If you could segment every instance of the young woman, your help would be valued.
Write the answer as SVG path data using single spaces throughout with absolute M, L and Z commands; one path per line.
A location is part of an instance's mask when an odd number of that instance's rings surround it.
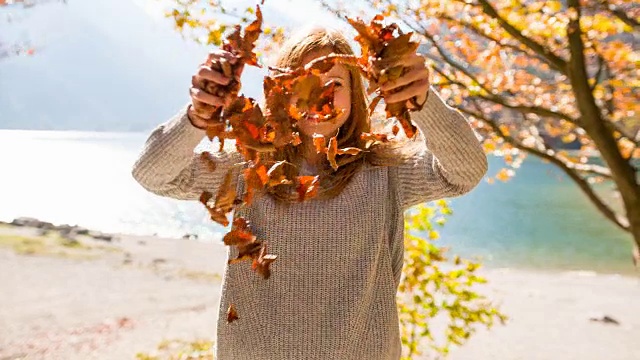
M 278 255 L 269 279 L 265 280 L 243 263 L 225 266 L 217 331 L 216 360 L 262 359 L 399 359 L 401 352 L 398 318 L 395 299 L 403 264 L 403 211 L 416 204 L 467 193 L 477 185 L 487 171 L 487 160 L 474 132 L 460 113 L 449 107 L 429 85 L 428 73 L 423 57 L 412 55 L 398 60 L 410 69 L 405 75 L 381 89 L 387 103 L 416 101 L 424 107 L 412 113 L 412 120 L 422 135 L 402 147 L 378 146 L 334 172 L 328 164 L 325 155 L 316 153 L 311 140 L 314 132 L 330 137 L 337 133 L 340 147 L 356 145 L 362 132 L 371 131 L 362 79 L 357 70 L 338 65 L 322 76 L 325 81 L 336 80 L 335 106 L 345 110 L 335 121 L 320 123 L 303 120 L 298 124 L 303 144 L 268 156 L 275 160 L 284 159 L 296 165 L 298 174 L 321 174 L 321 188 L 317 197 L 301 203 L 287 186 L 274 187 L 235 214 L 249 219 L 253 233 L 268 243 L 269 253 Z M 204 190 L 215 193 L 228 169 L 242 158 L 232 151 L 211 155 L 217 166 L 214 172 L 194 154 L 194 148 L 203 138 L 207 108 L 200 104 L 222 106 L 225 100 L 207 93 L 196 86 L 204 79 L 227 85 L 229 78 L 202 65 L 193 78 L 192 102 L 173 118 L 153 130 L 133 170 L 133 176 L 146 189 L 159 195 L 180 199 L 197 200 Z M 347 41 L 338 31 L 315 29 L 292 39 L 282 48 L 276 66 L 294 68 L 328 53 L 354 54 Z M 226 312 L 231 303 L 237 309 L 239 319 L 227 324 Z M 208 64 L 231 55 L 220 51 L 209 55 Z M 236 257 L 238 251 L 229 247 L 228 258 Z M 243 186 L 240 175 L 239 188 Z

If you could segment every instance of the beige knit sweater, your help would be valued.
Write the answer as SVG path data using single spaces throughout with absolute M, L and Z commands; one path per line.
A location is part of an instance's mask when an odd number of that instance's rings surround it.
M 424 150 L 401 166 L 387 167 L 364 166 L 353 178 L 341 194 L 332 199 L 290 204 L 277 203 L 269 196 L 259 197 L 240 214 L 251 221 L 253 232 L 261 239 L 267 239 L 269 253 L 279 256 L 272 266 L 271 278 L 265 280 L 252 271 L 246 262 L 225 266 L 217 329 L 216 360 L 384 359 L 395 360 L 400 359 L 401 347 L 398 318 L 395 298 L 403 264 L 403 211 L 412 205 L 467 193 L 477 185 L 487 171 L 487 159 L 473 131 L 460 113 L 447 106 L 432 89 L 423 110 L 412 114 L 412 119 L 427 139 Z M 144 188 L 159 195 L 180 199 L 197 200 L 203 190 L 215 192 L 230 164 L 238 159 L 238 153 L 223 153 L 215 156 L 218 167 L 213 173 L 194 157 L 194 148 L 204 137 L 203 131 L 191 126 L 184 110 L 153 131 L 133 169 L 133 176 Z M 226 310 L 231 302 L 235 305 L 240 318 L 229 325 L 226 321 Z M 236 257 L 236 250 L 229 248 L 228 257 Z

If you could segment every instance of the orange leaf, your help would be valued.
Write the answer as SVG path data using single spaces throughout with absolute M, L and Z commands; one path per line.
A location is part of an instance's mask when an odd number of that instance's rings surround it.
M 279 161 L 272 165 L 267 174 L 269 181 L 267 186 L 288 185 L 292 183 L 292 181 L 287 179 L 285 175 L 283 167 L 286 165 L 286 161 Z
M 338 149 L 337 152 L 338 155 L 355 155 L 359 154 L 362 150 L 358 148 L 352 147 L 345 147 L 347 148 Z
M 326 143 L 325 137 L 323 135 L 314 133 L 313 136 L 313 143 L 315 147 L 317 153 L 325 153 L 327 152 Z
M 298 200 L 300 201 L 304 201 L 311 198 L 315 197 L 317 195 L 319 183 L 319 176 L 298 176 L 296 180 L 297 180 L 297 184 Z
M 270 265 L 277 259 L 277 255 L 267 254 L 267 249 L 266 244 L 263 244 L 257 256 L 253 260 L 252 265 L 252 269 L 262 275 L 264 279 L 268 279 L 271 273 L 270 270 Z
M 253 259 L 253 256 L 257 255 L 262 245 L 261 241 L 255 241 L 242 245 L 237 245 L 238 253 L 237 257 L 233 259 L 228 259 L 228 264 L 233 264 L 247 260 Z
M 227 311 L 227 322 L 230 323 L 238 319 L 239 319 L 237 312 L 233 304 L 230 304 L 230 305 Z
M 338 165 L 336 161 L 337 149 L 337 139 L 335 136 L 330 138 L 329 143 L 327 149 L 327 158 L 331 166 L 334 170 L 338 170 Z
M 224 236 L 223 241 L 225 245 L 245 245 L 249 243 L 253 242 L 257 239 L 252 233 L 249 226 L 249 222 L 243 217 L 239 217 L 235 219 L 234 218 L 232 230 Z

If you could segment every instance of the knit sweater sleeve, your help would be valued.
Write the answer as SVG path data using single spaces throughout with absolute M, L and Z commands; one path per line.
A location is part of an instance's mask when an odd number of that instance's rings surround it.
M 132 175 L 139 184 L 149 191 L 158 195 L 177 199 L 192 200 L 198 199 L 202 192 L 206 190 L 215 194 L 226 173 L 234 163 L 241 161 L 241 155 L 234 151 L 220 152 L 212 152 L 208 154 L 211 161 L 205 161 L 200 154 L 196 154 L 194 150 L 205 137 L 204 131 L 192 126 L 187 116 L 186 106 L 172 118 L 154 129 L 148 138 L 141 153 L 133 166 Z M 211 170 L 210 164 L 214 163 L 215 169 Z
M 426 103 L 421 111 L 412 113 L 412 120 L 424 136 L 420 141 L 424 142 L 412 157 L 397 167 L 398 191 L 402 207 L 405 209 L 414 205 L 443 198 L 459 196 L 472 190 L 481 180 L 486 173 L 488 165 L 486 156 L 480 143 L 465 117 L 458 111 L 448 106 L 432 88 L 429 93 Z

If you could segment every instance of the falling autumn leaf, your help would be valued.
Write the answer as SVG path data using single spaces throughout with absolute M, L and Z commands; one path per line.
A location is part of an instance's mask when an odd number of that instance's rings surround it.
M 267 247 L 264 243 L 258 254 L 258 256 L 253 259 L 252 265 L 252 269 L 258 273 L 263 276 L 264 279 L 269 279 L 271 274 L 270 269 L 270 265 L 277 259 L 277 255 L 267 254 Z
M 238 250 L 238 255 L 234 258 L 228 260 L 228 264 L 233 264 L 245 261 L 246 260 L 250 260 L 257 256 L 259 252 L 263 245 L 261 241 L 255 241 L 244 244 L 238 245 L 236 246 Z
M 271 166 L 267 173 L 268 179 L 268 186 L 289 185 L 293 183 L 291 180 L 287 179 L 284 172 L 284 168 L 287 164 L 286 161 L 278 161 Z
M 234 321 L 239 319 L 237 312 L 234 305 L 232 304 L 230 304 L 228 309 L 227 312 L 227 323 L 230 323 Z
M 296 188 L 298 195 L 298 201 L 304 201 L 317 195 L 319 182 L 319 176 L 299 176 L 296 178 L 297 184 L 297 188 Z
M 257 239 L 250 230 L 249 221 L 243 217 L 239 217 L 235 219 L 234 218 L 232 230 L 226 234 L 223 239 L 224 245 L 245 245 L 253 242 Z

